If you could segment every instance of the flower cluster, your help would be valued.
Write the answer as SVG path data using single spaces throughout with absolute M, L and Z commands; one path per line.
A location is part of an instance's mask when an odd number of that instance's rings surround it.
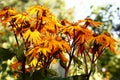
M 73 57 L 72 56 L 77 55 L 77 56 L 86 52 L 87 52 L 88 56 L 91 53 L 97 56 L 98 57 L 101 55 L 104 49 L 108 48 L 117 55 L 117 51 L 115 49 L 115 44 L 116 40 L 115 40 L 107 33 L 106 32 L 102 34 L 96 34 L 95 32 L 88 28 L 88 26 L 97 28 L 103 24 L 104 23 L 94 21 L 91 19 L 87 18 L 84 20 L 80 20 L 77 22 L 70 22 L 67 20 L 60 20 L 62 21 L 57 20 L 55 16 L 51 13 L 50 13 L 49 9 L 44 6 L 43 6 L 36 5 L 31 7 L 24 12 L 20 13 L 17 12 L 16 9 L 11 9 L 8 7 L 7 7 L 0 11 L 0 21 L 5 27 L 8 22 L 11 27 L 11 29 L 14 33 L 16 37 L 17 36 L 20 35 L 23 40 L 25 47 L 24 55 L 26 59 L 25 62 L 25 64 L 29 66 L 30 70 L 31 69 L 49 68 L 49 66 L 54 59 L 59 59 L 65 63 L 69 63 Z M 12 66 L 13 68 L 17 68 L 17 66 L 21 66 L 22 64 L 22 62 L 18 60 L 18 63 L 15 62 Z M 69 58 L 65 58 L 67 57 L 63 54 L 68 54 L 69 56 Z M 91 60 L 93 61 L 97 60 L 95 59 Z M 67 68 L 69 67 L 64 67 Z

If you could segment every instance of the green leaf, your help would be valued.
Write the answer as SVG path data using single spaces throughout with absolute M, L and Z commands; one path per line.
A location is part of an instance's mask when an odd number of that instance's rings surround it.
M 81 74 L 83 75 L 79 75 L 73 76 L 73 80 L 87 80 L 87 75 L 85 74 Z
M 42 80 L 40 79 L 45 80 L 46 76 L 46 72 L 44 68 L 41 68 L 41 69 L 34 72 L 32 76 L 34 80 Z
M 47 74 L 50 76 L 57 76 L 57 72 L 55 70 L 51 69 L 47 69 Z
M 25 48 L 24 43 L 22 43 L 17 51 L 16 56 L 18 60 L 18 61 L 22 62 L 23 61 L 25 57 L 24 52 Z
M 73 60 L 75 64 L 78 64 L 78 67 L 79 69 L 82 64 L 82 61 L 75 56 L 73 56 Z
M 3 73 L 6 69 L 7 67 L 7 64 L 5 63 L 1 65 Z
M 52 78 L 48 80 L 74 80 L 69 77 L 65 78 L 59 77 L 54 77 L 56 78 Z
M 36 80 L 42 80 L 40 79 L 45 80 L 52 80 L 54 76 L 57 76 L 57 72 L 52 69 L 47 69 L 41 68 L 41 69 L 34 72 L 33 71 L 31 76 L 31 72 L 29 76 L 33 79 Z
M 66 78 L 58 77 L 52 78 L 48 80 L 87 80 L 87 75 L 83 74 L 81 75 L 79 75 L 67 77 Z
M 15 54 L 8 49 L 2 48 L 0 48 L 0 59 L 3 61 L 5 61 L 12 58 Z

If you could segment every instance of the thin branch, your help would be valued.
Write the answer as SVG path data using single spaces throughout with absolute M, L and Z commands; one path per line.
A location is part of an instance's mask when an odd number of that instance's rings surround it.
M 27 80 L 25 78 L 26 74 L 25 71 L 25 67 L 26 57 L 24 57 L 24 59 L 22 63 L 22 68 L 23 76 L 22 74 L 23 80 Z
M 74 41 L 75 41 L 75 28 L 74 30 L 74 36 L 72 44 L 72 48 L 73 46 L 72 50 L 69 55 L 70 59 L 70 60 L 67 67 L 65 69 L 65 77 L 67 77 L 70 66 L 74 55 L 75 49 L 76 49 Z
M 94 61 L 95 63 L 97 61 L 100 56 L 99 54 Z M 104 47 L 102 50 L 101 48 L 101 55 L 105 49 Z
M 71 53 L 69 54 L 70 58 L 70 60 L 67 67 L 65 69 L 65 77 L 67 77 L 70 66 L 72 61 L 75 49 L 75 47 L 73 47 L 73 49 Z
M 85 50 L 86 53 L 90 60 L 91 62 L 92 60 L 87 50 Z
M 18 50 L 20 46 L 17 38 L 17 34 L 16 36 L 14 29 L 13 31 L 15 38 L 18 48 Z M 13 27 L 11 28 L 15 27 L 15 24 L 13 22 L 10 22 L 10 25 Z
M 91 67 L 89 72 L 87 76 L 87 80 L 89 80 L 89 78 L 93 70 L 93 68 L 96 68 L 93 66 L 95 63 L 95 54 L 92 54 L 92 58 L 90 67 Z
M 88 74 L 88 67 L 86 58 L 86 54 L 87 53 L 83 52 L 84 61 L 85 65 L 85 73 Z

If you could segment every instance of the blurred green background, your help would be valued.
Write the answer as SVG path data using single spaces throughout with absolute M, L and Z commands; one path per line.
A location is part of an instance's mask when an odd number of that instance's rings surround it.
M 95 21 L 99 21 L 104 22 L 104 26 L 99 28 L 100 29 L 94 29 L 93 27 L 93 30 L 95 30 L 99 33 L 106 31 L 112 34 L 113 38 L 114 36 L 117 41 L 118 41 L 117 44 L 116 49 L 117 49 L 119 53 L 118 55 L 113 55 L 115 54 L 109 51 L 110 50 L 105 50 L 103 54 L 99 59 L 97 62 L 98 63 L 96 69 L 96 70 L 94 73 L 94 75 L 92 75 L 91 80 L 104 80 L 105 78 L 109 80 L 120 80 L 120 43 L 120 10 L 119 6 L 115 8 L 112 8 L 116 5 L 109 4 L 107 5 L 97 7 L 93 5 L 89 5 L 92 7 L 90 7 L 91 11 L 90 15 L 85 16 L 94 19 Z M 71 21 L 74 21 L 75 19 L 75 7 L 68 9 L 66 9 L 66 5 L 65 0 L 0 0 L 0 9 L 5 8 L 3 7 L 9 6 L 12 8 L 16 8 L 17 10 L 21 12 L 28 8 L 29 7 L 33 5 L 39 4 L 40 5 L 46 5 L 51 11 L 59 20 L 63 19 L 67 19 Z M 0 80 L 14 80 L 14 76 L 10 68 L 9 68 L 11 63 L 12 63 L 14 59 L 12 58 L 15 54 L 16 47 L 16 43 L 15 39 L 13 35 L 14 34 L 10 32 L 9 27 L 4 28 L 0 23 Z M 73 74 L 72 70 L 76 68 L 75 67 L 71 67 L 71 72 L 70 70 L 69 75 L 73 75 Z M 76 74 L 80 74 L 79 70 Z

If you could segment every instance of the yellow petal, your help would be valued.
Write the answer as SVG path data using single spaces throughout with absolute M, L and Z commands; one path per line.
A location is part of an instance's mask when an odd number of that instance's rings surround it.
M 37 63 L 38 63 L 38 59 L 36 58 L 34 58 L 30 63 L 31 67 L 36 67 Z
M 48 51 L 50 53 L 51 52 L 48 48 L 44 48 L 43 47 L 42 52 L 46 57 L 47 55 Z
M 31 33 L 30 29 L 29 29 L 24 33 L 23 38 L 25 41 L 26 41 Z

